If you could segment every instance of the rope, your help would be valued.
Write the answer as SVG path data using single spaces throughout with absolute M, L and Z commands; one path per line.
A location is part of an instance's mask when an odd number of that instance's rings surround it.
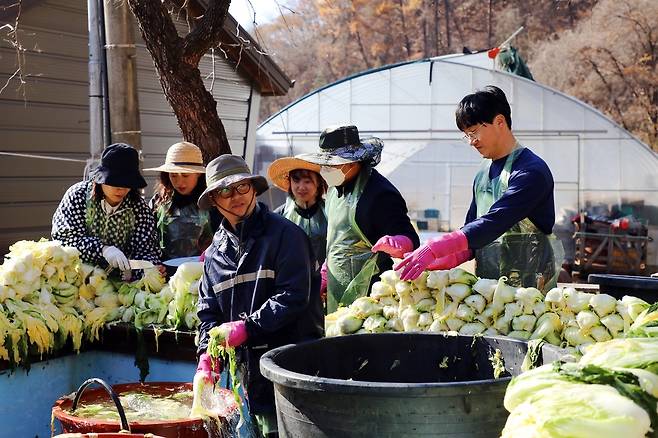
M 42 159 L 56 161 L 62 161 L 80 163 L 84 163 L 85 165 L 83 172 L 83 179 L 87 181 L 90 177 L 90 173 L 97 167 L 98 160 L 93 158 L 83 159 L 78 159 L 41 155 L 36 154 L 16 153 L 12 152 L 0 151 L 0 156 L 9 156 L 25 158 L 36 159 Z
M 8 152 L 0 151 L 0 155 L 29 158 L 43 159 L 60 161 L 77 162 L 82 163 L 86 163 L 90 160 L 84 159 L 76 159 L 60 157 L 48 156 L 44 155 L 28 154 Z

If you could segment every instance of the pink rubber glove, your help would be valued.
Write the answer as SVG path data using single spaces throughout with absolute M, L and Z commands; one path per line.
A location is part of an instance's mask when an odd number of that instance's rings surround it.
M 450 254 L 446 256 L 437 259 L 428 266 L 427 270 L 444 270 L 451 269 L 471 259 L 472 257 L 472 252 L 469 248 L 467 250 L 457 253 Z
M 213 360 L 209 354 L 205 353 L 200 355 L 197 369 L 197 373 L 202 373 L 206 381 L 213 384 L 217 382 L 221 373 L 221 362 L 219 359 Z
M 413 250 L 413 243 L 409 237 L 402 235 L 397 235 L 393 236 L 385 235 L 378 240 L 373 246 L 371 250 L 374 253 L 379 251 L 384 252 L 393 257 L 398 258 L 403 257 L 404 254 Z
M 413 280 L 417 278 L 436 260 L 454 253 L 460 253 L 468 249 L 468 242 L 466 237 L 460 229 L 451 233 L 446 234 L 437 239 L 433 239 L 428 242 L 417 249 L 397 265 L 393 268 L 397 270 L 403 269 L 399 277 L 403 280 Z
M 205 250 L 204 253 L 203 251 L 199 257 L 198 261 L 200 262 L 204 262 L 205 260 Z
M 244 319 L 239 321 L 233 321 L 221 324 L 219 328 L 220 332 L 223 333 L 224 337 L 223 342 L 230 347 L 236 347 L 241 345 L 246 341 L 248 336 Z
M 326 303 L 327 285 L 327 262 L 325 261 L 322 266 L 320 272 L 321 276 L 321 280 L 320 295 L 323 302 L 324 303 Z

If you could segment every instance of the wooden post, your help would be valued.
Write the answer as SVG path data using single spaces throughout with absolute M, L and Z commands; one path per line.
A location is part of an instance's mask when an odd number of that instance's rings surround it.
M 129 144 L 137 149 L 141 149 L 141 136 L 139 106 L 137 84 L 137 60 L 135 44 L 135 26 L 133 16 L 125 0 L 104 0 L 106 47 L 111 138 L 112 143 L 121 142 Z

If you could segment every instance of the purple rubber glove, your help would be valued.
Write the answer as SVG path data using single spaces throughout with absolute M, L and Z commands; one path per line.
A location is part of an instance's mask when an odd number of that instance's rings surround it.
M 225 323 L 219 326 L 219 331 L 223 334 L 223 338 L 222 342 L 226 345 L 230 347 L 235 347 L 239 346 L 245 342 L 248 336 L 244 319 L 239 321 L 233 321 Z
M 208 383 L 215 384 L 218 380 L 221 373 L 222 366 L 221 365 L 221 361 L 218 359 L 213 360 L 209 354 L 204 353 L 200 355 L 197 369 L 197 373 L 203 374 L 204 378 Z
M 404 258 L 394 269 L 397 270 L 403 269 L 399 276 L 403 280 L 413 280 L 417 278 L 436 260 L 454 253 L 460 253 L 468 249 L 468 242 L 466 237 L 460 229 L 451 233 L 446 234 L 437 239 L 433 239 L 426 243 Z
M 406 253 L 413 251 L 413 243 L 409 237 L 402 235 L 397 235 L 393 236 L 385 235 L 379 239 L 371 249 L 373 253 L 380 251 L 386 253 L 392 257 L 398 258 L 402 257 Z
M 430 270 L 446 270 L 451 269 L 471 259 L 472 257 L 472 251 L 469 249 L 458 253 L 454 253 L 434 260 L 427 269 Z

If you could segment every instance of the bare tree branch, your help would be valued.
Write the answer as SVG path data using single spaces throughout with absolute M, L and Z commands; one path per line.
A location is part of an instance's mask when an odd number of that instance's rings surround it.
M 599 66 L 591 57 L 587 56 L 586 58 L 587 62 L 591 65 L 597 75 L 600 79 L 607 90 L 609 96 L 612 100 L 612 106 L 616 113 L 624 128 L 629 129 L 625 121 L 624 115 L 618 100 L 612 86 L 606 78 L 602 72 Z
M 13 79 L 21 72 L 20 66 L 7 80 L 3 87 L 1 88 L 0 89 L 0 94 L 8 87 L 12 80 Z
M 140 29 L 147 47 L 151 53 L 155 64 L 158 69 L 170 69 L 173 65 L 177 64 L 181 56 L 181 48 L 182 40 L 178 35 L 175 27 L 168 11 L 165 7 L 163 3 L 157 0 L 129 0 L 128 2 L 140 25 Z M 159 46 L 167 46 L 170 50 L 165 51 L 159 51 L 155 50 Z M 149 23 L 148 26 L 142 26 L 142 23 Z M 150 49 L 154 49 L 153 53 Z
M 598 51 L 607 55 L 614 68 L 619 79 L 624 83 L 625 89 L 630 91 L 633 96 L 637 99 L 641 99 L 633 85 L 629 80 L 628 75 L 624 73 L 625 68 L 613 53 L 607 48 L 600 48 Z
M 18 78 L 18 86 L 17 90 L 21 92 L 25 103 L 27 100 L 25 85 L 26 83 L 24 70 L 25 66 L 25 50 L 22 45 L 18 35 L 22 11 L 22 0 L 2 8 L 5 10 L 12 8 L 17 8 L 16 15 L 14 21 L 14 25 L 7 24 L 0 26 L 0 30 L 8 29 L 6 41 L 15 49 L 16 55 L 16 69 L 12 75 L 7 80 L 5 84 L 0 90 L 0 94 L 6 89 L 14 78 Z
M 371 69 L 372 65 L 369 60 L 364 46 L 362 40 L 361 35 L 359 31 L 357 31 L 356 34 L 357 41 L 361 55 L 367 69 Z
M 195 21 L 196 25 L 185 38 L 179 37 L 171 16 L 162 2 L 158 0 L 127 0 L 130 8 L 137 19 L 142 37 L 157 69 L 163 91 L 176 117 L 185 140 L 194 143 L 201 148 L 206 162 L 218 155 L 231 152 L 224 127 L 217 113 L 217 103 L 212 95 L 206 88 L 198 68 L 199 61 L 206 52 L 219 43 L 223 30 L 223 21 L 226 16 L 230 0 L 210 0 L 209 10 L 205 13 L 192 2 L 173 3 L 180 8 L 185 8 L 189 23 L 189 17 L 202 17 Z
M 198 22 L 196 27 L 184 38 L 183 45 L 183 59 L 188 63 L 192 65 L 197 65 L 201 58 L 211 47 L 216 46 L 220 43 L 220 33 L 227 15 L 230 2 L 230 0 L 211 0 L 204 14 Z

